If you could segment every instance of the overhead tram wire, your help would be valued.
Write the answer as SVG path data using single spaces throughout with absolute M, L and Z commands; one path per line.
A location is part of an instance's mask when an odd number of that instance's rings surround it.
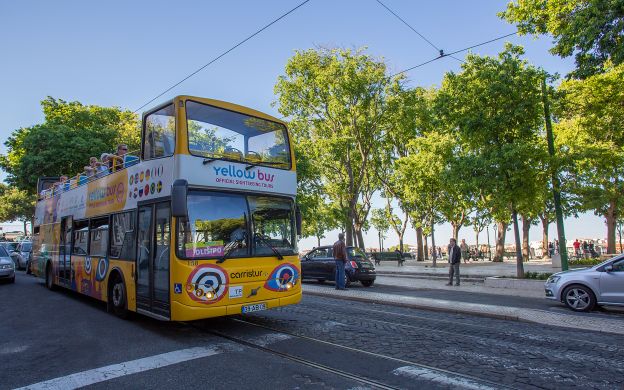
M 268 28 L 279 21 L 295 11 L 310 1 L 311 0 L 305 0 L 296 6 L 272 21 L 250 35 L 214 58 L 208 62 L 162 92 L 132 112 L 136 113 L 151 103 L 198 73 L 231 52 Z
M 405 25 L 425 41 L 437 51 L 440 53 L 440 56 L 443 56 L 444 51 L 434 44 L 422 34 L 406 21 L 402 18 L 395 12 L 387 6 L 380 0 L 376 0 L 376 2 L 386 9 L 389 12 L 393 15 Z M 465 62 L 464 61 L 451 55 L 446 55 L 462 63 Z
M 518 31 L 512 33 L 497 37 L 493 39 L 486 41 L 464 48 L 454 51 L 450 53 L 443 53 L 439 56 L 419 64 L 409 68 L 405 69 L 390 76 L 391 78 L 403 73 L 405 73 L 412 70 L 433 62 L 445 57 L 449 57 L 455 54 L 475 48 L 499 40 L 503 39 L 510 36 L 517 35 Z

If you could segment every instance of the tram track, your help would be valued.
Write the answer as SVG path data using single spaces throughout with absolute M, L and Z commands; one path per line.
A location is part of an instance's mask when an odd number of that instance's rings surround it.
M 399 313 L 392 311 L 381 310 L 365 308 L 366 312 L 397 316 L 410 319 L 422 320 L 426 322 L 432 322 L 448 324 L 454 326 L 461 326 L 463 330 L 469 327 L 475 329 L 480 329 L 506 336 L 512 335 L 517 335 L 530 337 L 530 335 L 519 332 L 500 331 L 490 326 L 476 324 L 455 320 L 448 320 L 410 314 Z M 576 338 L 571 338 L 568 334 L 564 339 L 580 344 L 588 345 L 605 348 L 612 348 L 614 345 Z M 438 333 L 446 333 L 455 334 L 454 332 L 438 329 L 427 325 L 426 330 Z M 345 305 L 334 304 L 323 302 L 324 309 L 329 306 L 343 309 Z M 553 342 L 558 341 L 558 337 L 548 336 L 544 336 L 545 341 Z M 327 311 L 313 308 L 307 308 L 307 310 L 311 310 L 319 312 L 325 312 Z M 487 337 L 476 335 L 467 335 L 471 337 L 482 338 Z M 396 323 L 395 325 L 413 327 L 413 325 L 405 325 Z M 352 314 L 360 318 L 365 314 Z M 369 316 L 366 320 L 370 320 Z
M 327 347 L 346 351 L 375 359 L 380 359 L 390 363 L 408 367 L 413 367 L 421 373 L 427 373 L 420 379 L 432 378 L 432 383 L 445 386 L 452 385 L 454 388 L 476 390 L 505 389 L 518 389 L 515 387 L 493 382 L 485 379 L 408 360 L 402 359 L 373 352 L 287 331 L 240 318 L 227 318 L 228 321 L 269 331 L 275 334 L 280 334 L 296 339 L 321 345 Z M 405 387 L 400 387 L 344 370 L 336 368 L 285 352 L 270 347 L 253 341 L 218 330 L 201 327 L 196 324 L 188 324 L 199 330 L 247 347 L 256 349 L 306 366 L 315 368 L 325 372 L 355 381 L 379 389 L 400 389 Z

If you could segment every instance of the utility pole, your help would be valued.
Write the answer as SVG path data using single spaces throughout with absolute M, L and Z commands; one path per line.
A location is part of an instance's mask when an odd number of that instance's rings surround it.
M 551 166 L 551 170 L 554 202 L 558 235 L 559 247 L 559 252 L 561 260 L 561 265 L 563 271 L 568 270 L 568 259 L 563 220 L 563 215 L 561 207 L 560 184 L 558 173 L 558 170 Z M 549 109 L 549 105 L 546 82 L 546 76 L 542 81 L 542 96 L 544 111 L 546 129 L 549 154 L 551 158 L 555 158 L 554 138 L 552 128 L 551 118 Z

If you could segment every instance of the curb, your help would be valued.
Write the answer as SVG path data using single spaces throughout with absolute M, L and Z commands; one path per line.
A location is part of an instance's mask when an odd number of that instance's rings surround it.
M 409 303 L 385 301 L 381 299 L 367 298 L 363 297 L 339 296 L 330 293 L 314 292 L 307 291 L 309 292 L 304 292 L 304 295 L 309 295 L 329 297 L 337 299 L 341 299 L 366 303 L 374 303 L 392 306 L 409 308 L 413 308 L 431 311 L 458 314 L 472 315 L 476 316 L 506 320 L 525 322 L 533 322 L 521 318 L 517 316 L 510 316 L 508 315 L 461 309 L 437 307 L 425 304 Z
M 428 274 L 406 273 L 377 272 L 376 276 L 390 277 L 397 278 L 406 278 L 426 280 L 448 280 L 448 276 L 440 274 Z M 462 281 L 470 282 L 483 283 L 487 277 L 464 276 L 463 274 L 461 277 Z

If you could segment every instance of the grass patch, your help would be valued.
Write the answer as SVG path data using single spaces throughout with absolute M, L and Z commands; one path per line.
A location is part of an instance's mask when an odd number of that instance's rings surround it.
M 524 279 L 542 280 L 546 280 L 553 274 L 551 273 L 529 272 L 525 272 L 524 277 Z

